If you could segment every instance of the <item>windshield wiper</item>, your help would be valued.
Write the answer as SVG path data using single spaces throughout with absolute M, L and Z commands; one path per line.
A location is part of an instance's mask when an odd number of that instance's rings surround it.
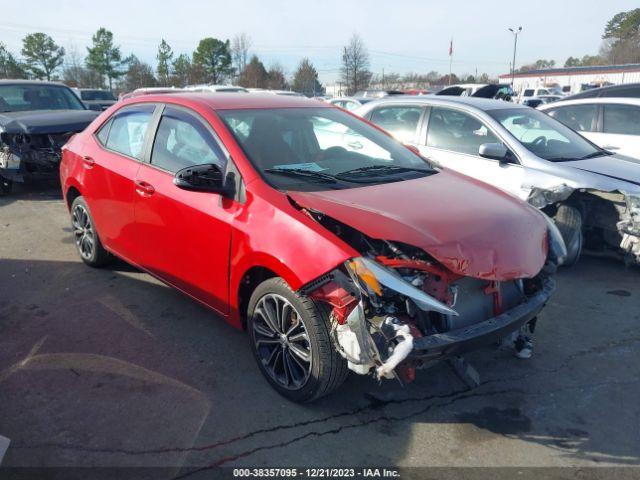
M 324 183 L 337 183 L 337 178 L 332 175 L 326 173 L 320 172 L 297 168 L 270 168 L 263 171 L 270 173 L 278 174 L 288 176 L 309 178 L 315 180 L 320 181 Z
M 584 160 L 601 156 L 607 156 L 612 155 L 615 153 L 606 150 L 602 150 L 600 151 L 596 151 L 579 158 L 578 160 Z
M 379 174 L 409 172 L 419 172 L 427 174 L 435 173 L 434 171 L 429 169 L 399 166 L 395 165 L 371 165 L 357 168 L 341 172 L 335 176 L 338 178 L 364 175 L 372 173 L 375 174 Z

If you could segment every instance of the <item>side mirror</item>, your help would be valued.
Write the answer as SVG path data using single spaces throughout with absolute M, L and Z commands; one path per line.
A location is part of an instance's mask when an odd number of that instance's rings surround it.
M 485 158 L 501 161 L 499 162 L 503 163 L 511 163 L 510 155 L 508 149 L 504 145 L 497 143 L 485 143 L 479 146 L 479 156 Z
M 222 172 L 217 164 L 204 164 L 187 167 L 180 170 L 175 174 L 173 182 L 177 187 L 185 190 L 226 194 L 227 192 Z

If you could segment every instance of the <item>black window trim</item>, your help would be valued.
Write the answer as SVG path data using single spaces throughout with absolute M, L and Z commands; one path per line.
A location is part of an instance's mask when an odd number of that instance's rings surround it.
M 154 123 L 154 117 L 159 109 L 160 103 L 142 102 L 141 103 L 129 104 L 125 105 L 114 112 L 92 132 L 92 136 L 99 147 L 103 150 L 140 163 L 144 163 L 147 146 L 151 129 Z M 113 119 L 122 112 L 142 106 L 147 106 L 147 105 L 155 107 L 154 108 L 145 133 L 145 138 L 143 142 L 143 154 L 142 159 L 137 158 L 109 148 L 99 139 L 98 134 L 102 129 L 108 125 L 109 131 L 109 135 L 107 135 L 107 140 L 109 137 L 111 128 L 112 128 Z

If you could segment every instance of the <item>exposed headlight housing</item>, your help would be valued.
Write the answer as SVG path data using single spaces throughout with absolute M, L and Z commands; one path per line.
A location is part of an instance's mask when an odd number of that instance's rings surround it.
M 394 291 L 411 299 L 421 309 L 425 311 L 435 311 L 447 315 L 451 315 L 458 316 L 457 312 L 406 281 L 399 274 L 371 259 L 363 257 L 358 257 L 345 262 L 345 266 L 351 277 L 362 293 L 368 297 L 377 296 L 382 296 L 384 287 Z

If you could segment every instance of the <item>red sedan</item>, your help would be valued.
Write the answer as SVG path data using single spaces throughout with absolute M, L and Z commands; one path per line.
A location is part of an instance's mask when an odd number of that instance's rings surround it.
M 549 273 L 563 256 L 560 236 L 538 211 L 492 187 L 429 163 L 376 127 L 337 108 L 299 97 L 223 94 L 178 93 L 131 98 L 112 107 L 64 147 L 60 175 L 80 258 L 91 267 L 104 266 L 116 256 L 155 276 L 214 310 L 237 328 L 247 329 L 259 368 L 273 387 L 289 399 L 306 402 L 327 394 L 342 383 L 349 371 L 411 382 L 418 367 L 502 340 L 511 343 L 520 358 L 531 355 L 533 326 L 554 285 Z

